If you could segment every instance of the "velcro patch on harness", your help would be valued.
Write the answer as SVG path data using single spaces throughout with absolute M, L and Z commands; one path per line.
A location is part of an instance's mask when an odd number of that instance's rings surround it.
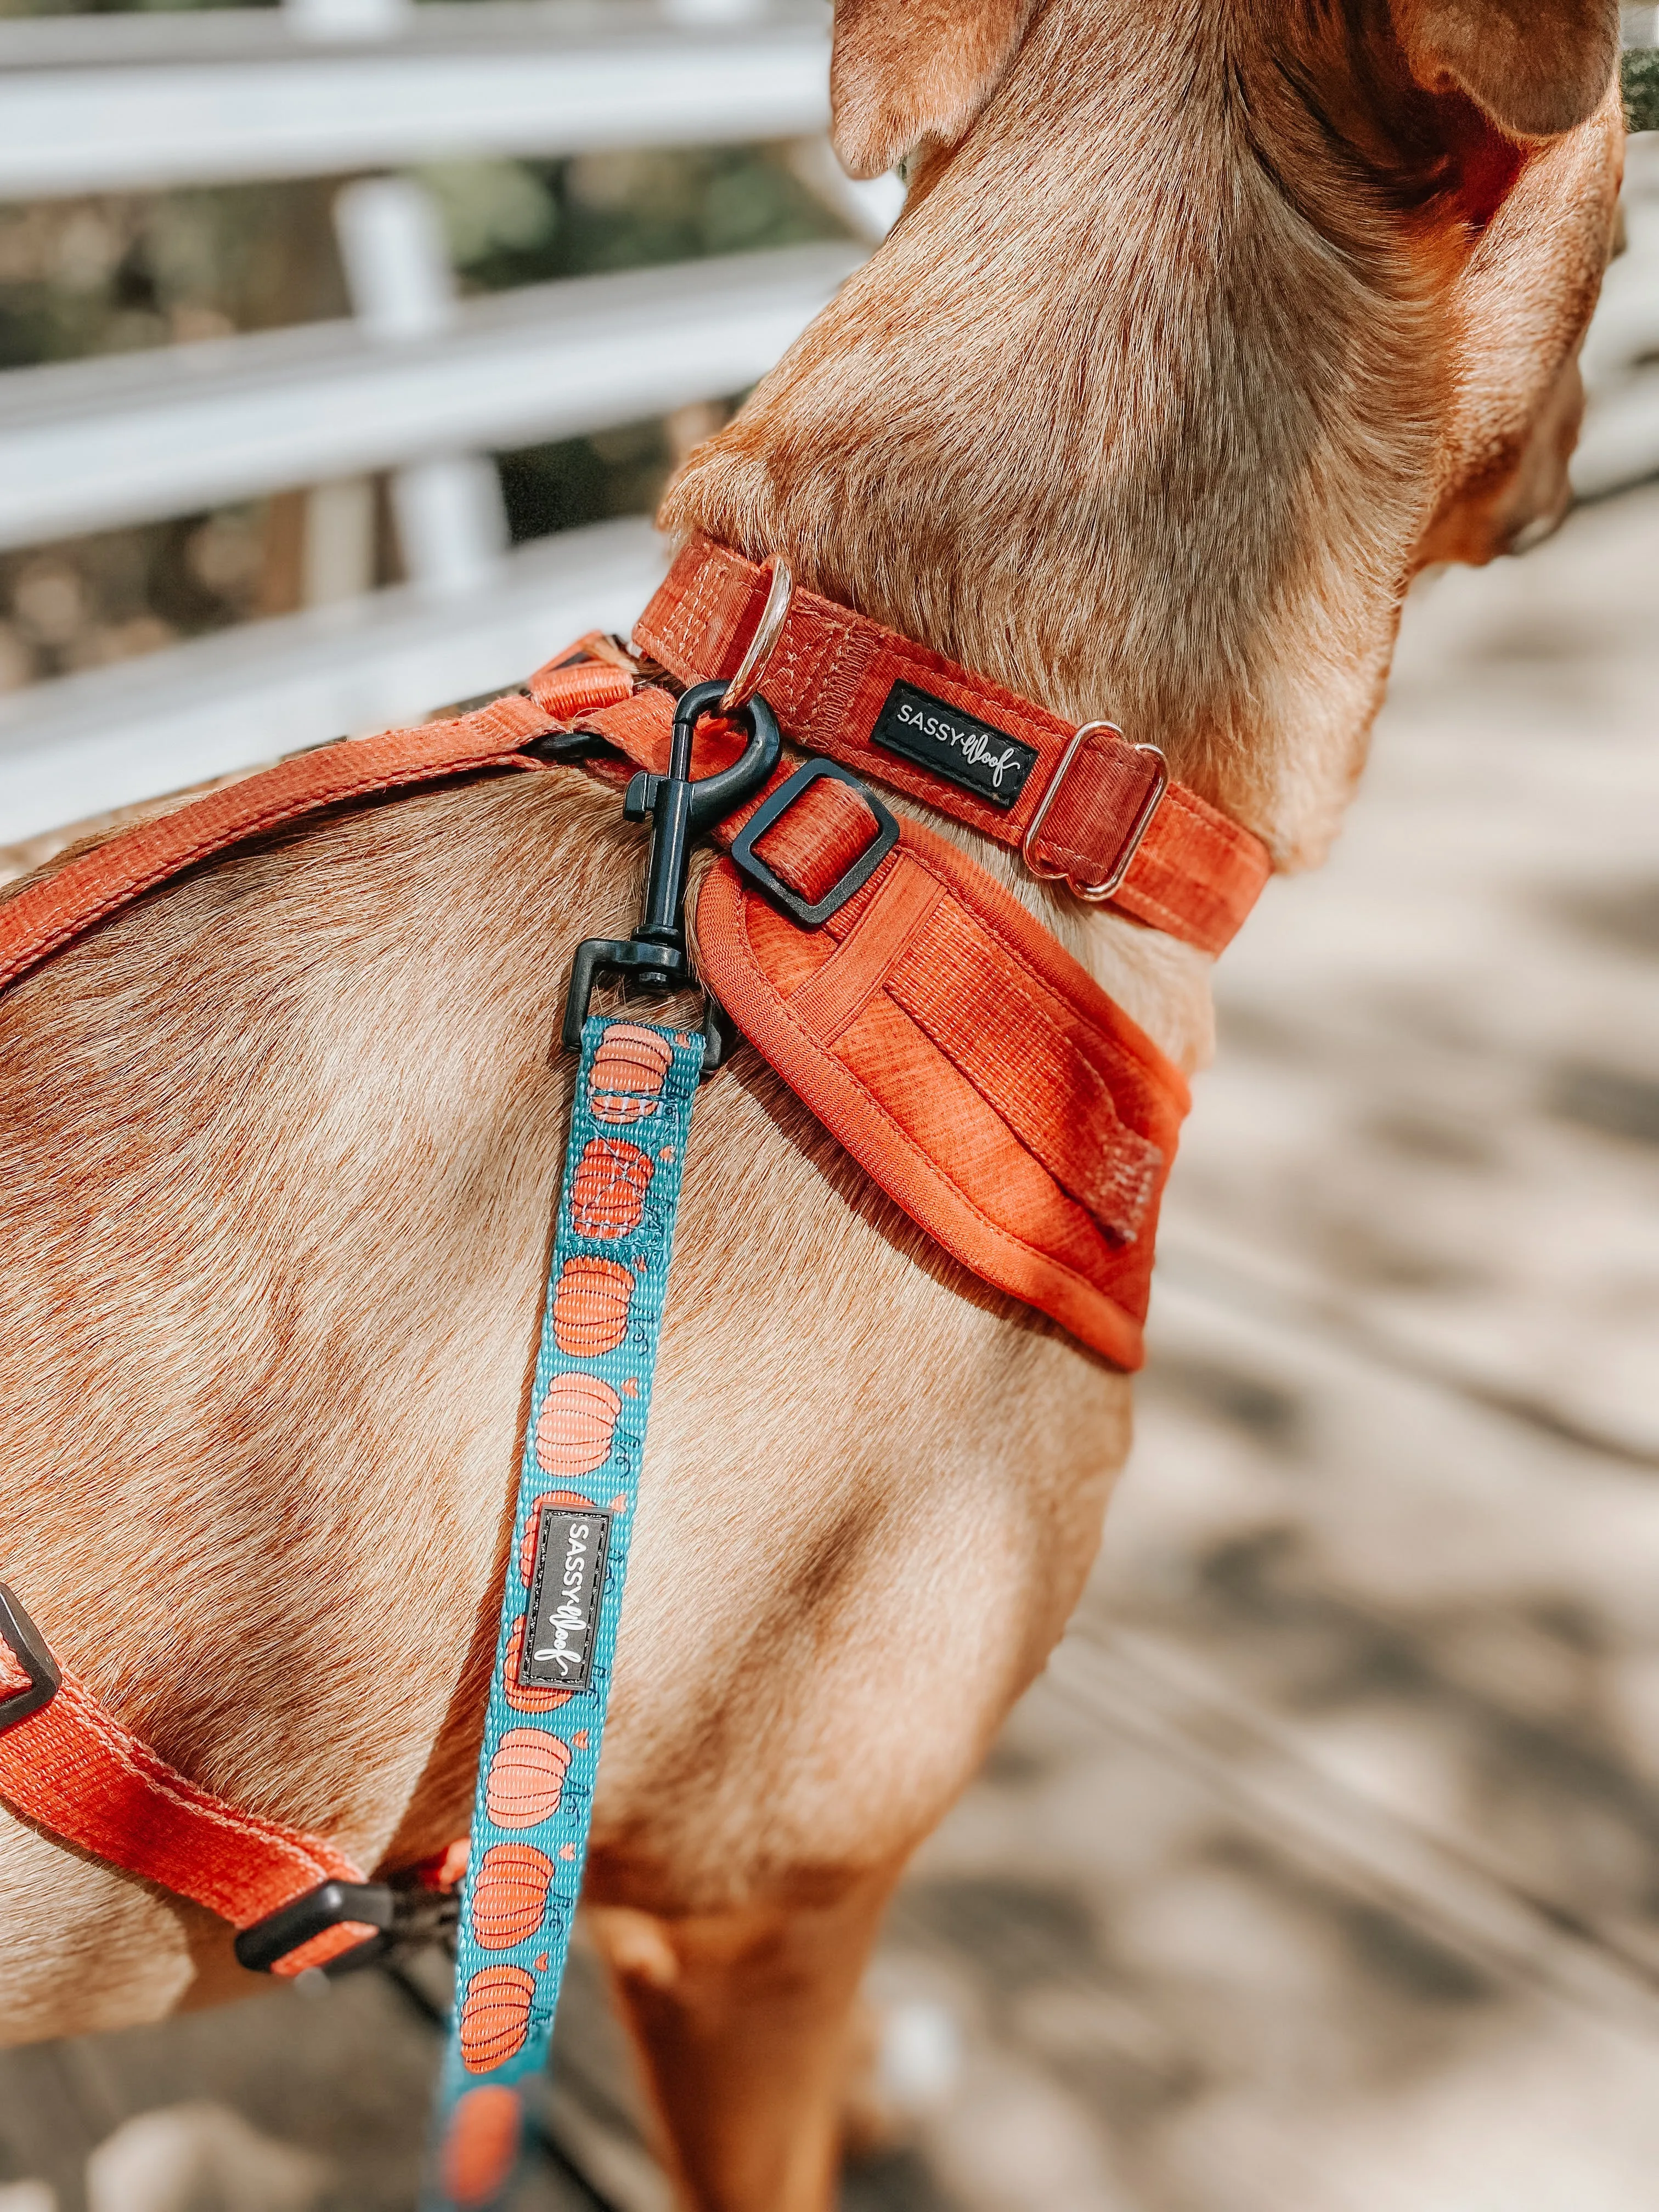
M 741 1029 L 864 1170 L 951 1255 L 983 1279 L 1047 1313 L 1082 1341 L 1126 1369 L 1139 1366 L 1158 1208 L 1189 1097 L 1181 1073 L 1013 897 L 933 833 L 906 822 L 899 847 L 822 930 L 805 932 L 779 914 L 726 861 L 708 872 L 696 908 L 698 952 L 706 979 Z M 805 824 L 798 823 L 792 872 L 807 872 Z

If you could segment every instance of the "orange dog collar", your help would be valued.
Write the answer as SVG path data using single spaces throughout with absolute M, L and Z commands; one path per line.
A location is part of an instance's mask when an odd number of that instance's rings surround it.
M 1131 744 L 1109 722 L 1076 726 L 871 620 L 807 591 L 794 592 L 765 663 L 763 690 L 787 738 L 905 793 L 1022 854 L 1030 870 L 1214 955 L 1224 950 L 1251 910 L 1272 870 L 1263 842 L 1188 788 L 1170 781 L 1157 748 Z M 686 545 L 635 627 L 634 641 L 682 683 L 732 674 L 763 617 L 773 572 L 704 538 Z

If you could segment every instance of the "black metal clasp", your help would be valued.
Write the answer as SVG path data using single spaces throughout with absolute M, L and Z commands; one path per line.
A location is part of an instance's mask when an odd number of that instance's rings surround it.
M 61 1684 L 60 1672 L 43 1637 L 10 1588 L 0 1583 L 0 1642 L 20 1665 L 26 1680 L 23 1688 L 0 1693 L 0 1733 L 3 1733 L 48 1705 Z
M 586 939 L 575 949 L 562 1037 L 566 1048 L 579 1051 L 591 1000 L 601 975 L 611 973 L 645 990 L 668 994 L 694 982 L 684 927 L 684 904 L 691 842 L 757 793 L 776 766 L 782 749 L 776 720 L 764 699 L 757 693 L 730 718 L 749 723 L 750 733 L 744 752 L 729 768 L 697 779 L 689 773 L 697 721 L 717 710 L 726 685 L 718 681 L 692 686 L 681 696 L 674 719 L 669 770 L 665 775 L 641 771 L 629 784 L 623 801 L 624 818 L 653 823 L 640 923 L 629 940 Z M 720 1057 L 718 1018 L 711 999 L 704 1026 L 709 1045 L 703 1065 L 709 1071 Z

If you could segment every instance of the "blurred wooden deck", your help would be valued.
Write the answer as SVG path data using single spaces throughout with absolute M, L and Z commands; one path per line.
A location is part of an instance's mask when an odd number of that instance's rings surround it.
M 1221 1052 L 1199 1096 L 1167 1214 L 1139 1439 L 1086 1601 L 1061 1652 L 905 1886 L 873 1978 L 890 2092 L 915 2117 L 911 2143 L 849 2176 L 848 2212 L 1652 2212 L 1659 2189 L 1659 487 L 1589 508 L 1527 561 L 1438 580 L 1414 600 L 1368 779 L 1331 865 L 1313 879 L 1279 883 L 1220 971 Z M 0 2057 L 0 2212 L 389 2212 L 411 2203 L 437 2037 L 411 1992 L 371 1974 L 313 1996 L 291 1990 L 228 2013 Z M 629 2123 L 626 2071 L 597 1994 L 584 1982 L 561 2026 L 567 2059 L 526 2212 L 662 2212 L 666 2196 Z

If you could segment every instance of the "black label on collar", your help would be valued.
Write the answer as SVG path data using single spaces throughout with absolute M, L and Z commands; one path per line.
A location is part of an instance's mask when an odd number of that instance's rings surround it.
M 520 1668 L 520 1686 L 586 1690 L 591 1679 L 611 1519 L 610 1511 L 596 1509 L 576 1511 L 544 1509 L 540 1516 L 527 1623 Z
M 898 682 L 890 690 L 871 733 L 870 743 L 896 753 L 1003 809 L 1014 805 L 1038 757 L 1037 750 L 908 684 Z

